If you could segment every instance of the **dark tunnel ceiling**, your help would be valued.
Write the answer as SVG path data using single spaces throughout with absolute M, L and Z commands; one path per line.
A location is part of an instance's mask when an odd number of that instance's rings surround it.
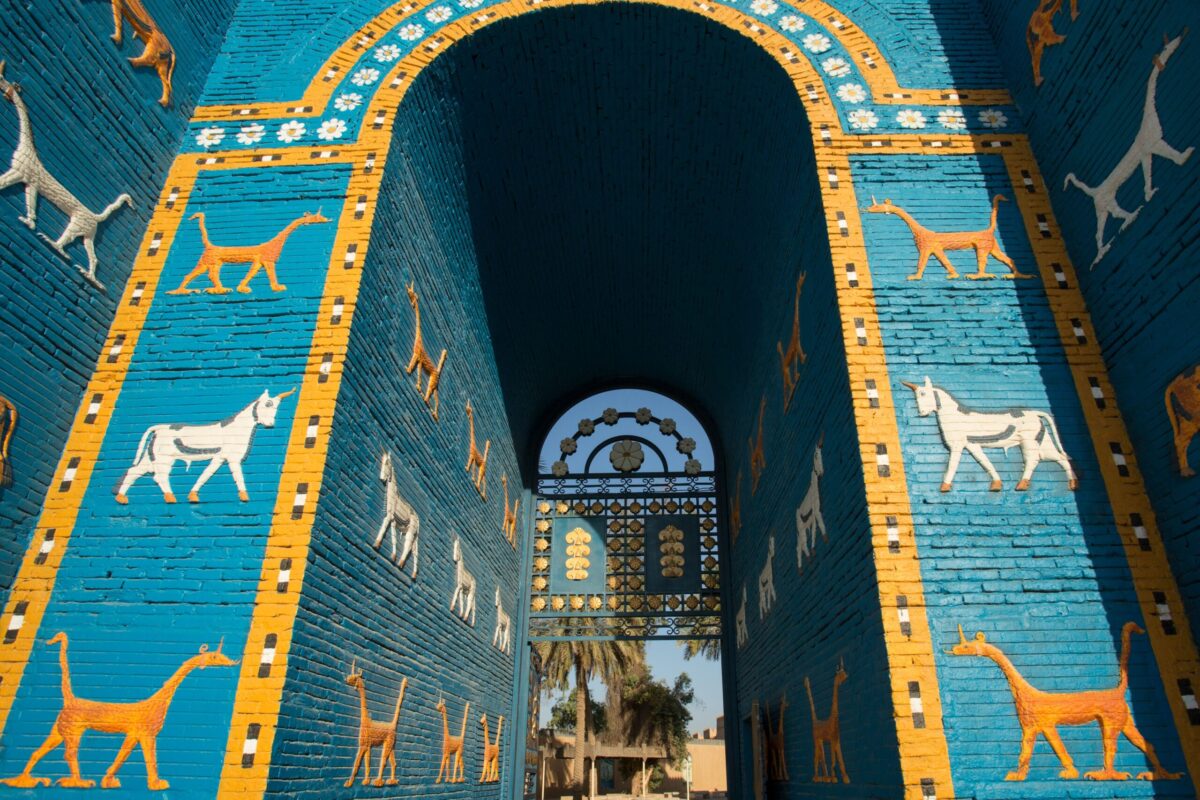
M 420 75 L 399 115 L 423 114 L 417 124 L 444 124 L 461 145 L 470 220 L 501 383 L 518 453 L 536 448 L 544 421 L 579 392 L 602 384 L 648 384 L 677 393 L 718 422 L 742 396 L 747 349 L 766 336 L 760 321 L 763 304 L 791 293 L 803 236 L 824 236 L 806 116 L 788 76 L 765 52 L 743 36 L 693 14 L 645 5 L 608 4 L 542 11 L 490 26 L 451 49 Z

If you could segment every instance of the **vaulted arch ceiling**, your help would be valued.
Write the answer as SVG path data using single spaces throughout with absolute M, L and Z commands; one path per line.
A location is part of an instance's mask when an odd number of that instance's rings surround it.
M 457 238 L 447 263 L 476 258 L 499 374 L 517 447 L 535 448 L 539 426 L 571 393 L 600 383 L 621 382 L 661 386 L 693 399 L 716 420 L 745 398 L 743 375 L 751 344 L 763 340 L 765 308 L 775 313 L 787 304 L 803 252 L 815 242 L 827 251 L 808 124 L 791 80 L 771 57 L 751 41 L 697 15 L 645 5 L 610 4 L 556 10 L 491 25 L 444 54 L 420 75 L 400 108 L 390 169 L 402 170 L 445 207 L 427 211 L 447 226 L 440 238 Z

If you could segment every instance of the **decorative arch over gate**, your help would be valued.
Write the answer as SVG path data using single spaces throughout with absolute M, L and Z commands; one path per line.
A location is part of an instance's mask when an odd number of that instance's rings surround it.
M 877 159 L 925 165 L 989 161 L 989 181 L 1003 182 L 1017 210 L 1044 298 L 1098 469 L 1128 570 L 1130 591 L 1148 621 L 1160 594 L 1171 608 L 1182 609 L 1136 466 L 1122 456 L 1131 450 L 1037 165 L 1024 135 L 997 127 L 1016 119 L 1006 93 L 987 90 L 928 90 L 899 87 L 883 53 L 845 16 L 824 2 L 756 0 L 757 14 L 707 0 L 654 0 L 651 4 L 688 11 L 753 40 L 790 75 L 808 117 L 817 164 L 864 470 L 903 777 L 910 797 L 936 786 L 939 798 L 952 794 L 951 759 L 942 719 L 937 659 L 947 631 L 931 629 L 917 553 L 918 542 L 899 421 L 908 398 L 892 394 L 916 367 L 895 375 L 888 356 L 895 353 L 881 318 L 875 270 L 891 254 L 869 249 L 859 186 L 880 183 Z M 370 22 L 330 56 L 299 102 L 198 108 L 188 141 L 170 173 L 55 477 L 55 486 L 0 622 L 10 634 L 0 657 L 0 725 L 7 724 L 52 596 L 58 571 L 77 525 L 103 499 L 99 490 L 85 496 L 120 396 L 138 384 L 130 363 L 144 337 L 163 343 L 146 325 L 151 309 L 167 302 L 160 280 L 199 182 L 283 168 L 343 182 L 345 202 L 333 217 L 333 233 L 319 253 L 327 268 L 314 292 L 310 338 L 281 467 L 282 481 L 269 509 L 264 559 L 230 724 L 219 796 L 258 797 L 266 789 L 273 731 L 283 692 L 284 669 L 270 670 L 264 652 L 286 663 L 325 463 L 328 427 L 335 406 L 348 338 L 395 113 L 416 76 L 450 46 L 492 23 L 542 9 L 577 4 L 572 0 L 508 0 L 435 23 L 412 23 L 433 4 L 397 4 Z M 1146 624 L 1171 714 L 1193 781 L 1200 781 L 1200 735 L 1189 719 L 1183 685 L 1200 685 L 1189 627 L 1182 618 L 1176 632 Z M 806 35 L 827 38 L 807 49 L 781 21 L 791 13 L 804 20 Z M 337 105 L 361 68 L 379 71 L 359 79 L 375 93 Z M 829 66 L 813 62 L 835 42 L 846 63 Z M 410 36 L 410 52 L 390 60 L 392 38 Z M 941 175 L 933 166 L 925 189 L 935 188 Z M 365 67 L 369 58 L 390 68 Z M 862 81 L 833 82 L 851 74 Z

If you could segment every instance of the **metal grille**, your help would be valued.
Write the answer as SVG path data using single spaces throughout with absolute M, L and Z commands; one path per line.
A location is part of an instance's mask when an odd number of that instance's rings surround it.
M 533 640 L 623 639 L 686 640 L 721 638 L 719 524 L 716 476 L 711 471 L 690 475 L 675 473 L 650 473 L 627 475 L 540 476 L 533 545 L 530 634 Z M 563 582 L 552 574 L 566 563 L 563 539 L 554 533 L 575 519 L 600 534 L 602 540 L 582 551 L 596 561 L 603 547 L 604 582 L 588 591 L 563 591 Z

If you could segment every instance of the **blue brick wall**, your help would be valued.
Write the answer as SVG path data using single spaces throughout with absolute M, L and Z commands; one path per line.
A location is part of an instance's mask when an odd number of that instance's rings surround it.
M 132 68 L 125 60 L 143 49 L 126 23 L 124 44 L 118 47 L 109 38 L 113 31 L 110 3 L 69 0 L 12 4 L 0 29 L 0 58 L 6 60 L 5 78 L 20 84 L 31 116 L 37 149 L 44 166 L 90 209 L 99 211 L 125 191 L 133 197 L 134 207 L 121 209 L 102 225 L 97 239 L 98 277 L 107 287 L 107 293 L 98 292 L 17 218 L 26 212 L 23 184 L 0 191 L 0 295 L 7 299 L 0 320 L 0 348 L 6 363 L 0 371 L 0 393 L 16 404 L 20 418 L 12 444 L 12 486 L 0 488 L 0 527 L 7 532 L 0 542 L 0 592 L 9 589 L 34 525 L 86 383 L 92 371 L 146 225 L 236 4 L 233 0 L 217 0 L 202 6 L 178 2 L 149 2 L 150 11 L 169 38 L 177 54 L 173 105 L 165 110 L 156 104 L 162 88 L 153 70 Z M 0 161 L 6 170 L 18 139 L 18 119 L 12 104 L 0 100 Z M 44 196 L 39 203 L 37 231 L 57 239 L 66 220 Z M 81 242 L 67 247 L 75 262 L 87 266 Z
M 820 203 L 815 166 L 810 160 L 795 214 L 805 219 L 785 258 L 761 266 L 772 271 L 771 288 L 756 304 L 761 316 L 753 345 L 738 358 L 750 380 L 728 396 L 738 398 L 720 418 L 729 492 L 735 497 L 739 471 L 743 527 L 732 552 L 732 569 L 727 574 L 735 603 L 726 610 L 726 632 L 732 636 L 743 585 L 747 593 L 746 616 L 749 644 L 734 651 L 737 709 L 726 708 L 727 728 L 737 726 L 744 755 L 732 785 L 751 795 L 746 717 L 755 701 L 776 725 L 780 700 L 786 692 L 785 739 L 790 781 L 768 781 L 768 797 L 819 797 L 894 798 L 902 795 L 881 614 L 860 455 L 829 247 L 822 218 L 801 212 Z M 809 678 L 818 719 L 830 716 L 833 681 L 840 661 L 850 676 L 839 692 L 841 740 L 850 785 L 814 782 L 812 717 L 803 680 Z M 807 354 L 791 404 L 785 414 L 777 342 L 788 343 L 794 316 L 794 282 L 800 269 L 807 273 L 800 302 L 801 342 Z M 812 551 L 799 565 L 797 510 L 808 492 L 817 442 L 821 440 L 825 474 L 818 481 L 827 536 L 813 534 Z M 760 618 L 758 587 L 772 533 L 775 540 L 773 571 L 777 600 L 766 618 Z M 746 438 L 757 438 L 759 407 L 766 397 L 763 432 L 766 467 L 754 494 Z
M 453 137 L 453 105 L 443 104 L 432 82 L 423 78 L 405 99 L 383 181 L 357 305 L 344 375 L 330 439 L 330 450 L 285 693 L 269 793 L 281 797 L 356 797 L 362 787 L 342 788 L 355 758 L 359 718 L 359 695 L 344 682 L 353 661 L 363 670 L 373 718 L 390 719 L 402 678 L 409 680 L 398 730 L 397 758 L 400 794 L 463 798 L 498 797 L 513 775 L 507 745 L 524 732 L 525 711 L 512 708 L 514 657 L 520 647 L 516 626 L 527 602 L 518 553 L 502 534 L 503 498 L 500 475 L 507 474 L 512 500 L 523 492 L 493 357 L 461 183 L 462 160 Z M 411 561 L 401 570 L 390 559 L 390 540 L 372 548 L 384 511 L 385 489 L 379 478 L 381 452 L 391 451 L 401 494 L 420 516 L 419 565 L 414 580 Z M 436 362 L 443 347 L 449 350 L 440 385 L 440 421 L 434 421 L 404 370 L 410 357 L 415 321 L 404 287 L 412 282 L 419 294 L 424 344 Z M 452 734 L 459 734 L 465 701 L 470 703 L 465 746 L 466 783 L 435 786 L 442 746 L 442 721 L 434 706 L 445 696 Z M 456 581 L 451 549 L 456 534 L 479 587 L 473 628 L 448 609 Z M 490 439 L 487 500 L 480 498 L 464 470 L 469 442 L 464 405 L 471 400 L 478 446 Z M 493 740 L 499 718 L 504 718 L 500 783 L 479 785 L 483 748 L 480 715 L 486 712 Z M 492 647 L 497 586 L 514 626 L 507 655 Z M 526 525 L 520 524 L 518 546 L 524 548 Z
M 934 258 L 922 281 L 910 281 L 918 256 L 908 227 L 894 216 L 867 213 L 863 220 L 896 405 L 956 790 L 959 797 L 1025 797 L 1062 791 L 1059 762 L 1045 742 L 1038 743 L 1027 783 L 1005 783 L 1005 774 L 1016 767 L 1021 731 L 1006 679 L 989 660 L 946 655 L 945 650 L 958 642 L 959 624 L 970 638 L 979 631 L 1002 649 L 1032 685 L 1045 691 L 1074 692 L 1115 686 L 1121 627 L 1127 622 L 1159 625 L 1142 617 L 1093 449 L 1044 289 L 1034 280 L 949 281 Z M 855 157 L 855 188 L 862 206 L 887 197 L 933 231 L 977 230 L 987 226 L 993 196 L 1016 197 L 1002 160 L 993 156 L 935 157 Z M 950 492 L 939 491 L 949 454 L 934 416 L 919 417 L 913 392 L 900 382 L 922 383 L 927 376 L 973 411 L 1032 409 L 1050 412 L 1080 480 L 1077 492 L 1069 491 L 1064 471 L 1046 459 L 1037 467 L 1027 493 L 1014 491 L 1023 467 L 1020 449 L 984 448 L 1004 482 L 1001 492 L 988 491 L 989 477 L 969 454 L 964 455 Z M 1139 728 L 1171 769 L 1180 770 L 1183 758 L 1147 638 L 1136 636 L 1130 663 L 1130 700 Z M 999 207 L 998 242 L 1020 271 L 1034 272 L 1036 263 L 1019 213 L 1010 202 Z M 1059 733 L 1081 771 L 1098 768 L 1103 760 L 1097 727 L 1063 727 Z M 1193 787 L 1183 781 L 1124 785 L 1119 796 L 1191 797 Z M 1124 741 L 1118 751 L 1118 769 L 1135 772 L 1145 769 L 1142 755 Z M 1114 797 L 1112 783 L 1072 787 L 1082 797 Z M 963 275 L 974 269 L 974 253 L 951 254 L 951 260 Z M 930 178 L 929 185 L 914 186 L 907 176 L 918 172 Z M 988 271 L 1001 274 L 1008 270 L 993 259 Z
M 1027 123 L 1030 137 L 1083 289 L 1167 549 L 1194 633 L 1200 633 L 1200 542 L 1196 535 L 1200 479 L 1182 477 L 1176 464 L 1171 428 L 1164 406 L 1164 390 L 1174 378 L 1200 361 L 1200 353 L 1190 335 L 1200 287 L 1194 278 L 1200 243 L 1196 235 L 1200 162 L 1193 158 L 1180 167 L 1159 155 L 1153 159 L 1154 198 L 1146 203 L 1141 170 L 1134 171 L 1117 194 L 1119 205 L 1129 212 L 1142 207 L 1137 219 L 1122 232 L 1118 220 L 1109 221 L 1104 238 L 1112 248 L 1092 270 L 1088 268 L 1097 254 L 1095 204 L 1076 187 L 1063 187 L 1069 172 L 1091 188 L 1103 183 L 1130 149 L 1141 123 L 1153 57 L 1163 49 L 1163 35 L 1175 38 L 1189 25 L 1190 29 L 1157 81 L 1156 105 L 1166 142 L 1180 152 L 1200 143 L 1200 111 L 1192 101 L 1192 78 L 1200 68 L 1200 44 L 1193 35 L 1200 24 L 1200 9 L 1193 3 L 1156 0 L 1131 4 L 1111 0 L 1080 4 L 1080 17 L 1071 23 L 1066 6 L 1054 23 L 1066 42 L 1047 49 L 1042 58 L 1043 86 L 1035 87 L 1025 33 L 1032 7 L 982 0 L 984 17 L 1002 56 L 1009 85 Z M 1193 469 L 1200 455 L 1193 447 L 1190 456 Z
M 729 555 L 728 635 L 745 584 L 750 643 L 730 659 L 737 706 L 725 709 L 733 731 L 756 700 L 774 716 L 785 691 L 790 781 L 770 787 L 774 796 L 898 797 L 902 792 L 892 697 L 872 544 L 827 234 L 802 105 L 788 77 L 750 40 L 691 14 L 628 4 L 541 13 L 469 39 L 418 80 L 398 114 L 384 183 L 351 334 L 272 757 L 271 795 L 340 796 L 354 756 L 358 697 L 344 681 L 350 662 L 362 668 L 373 715 L 387 718 L 403 676 L 410 680 L 399 732 L 400 792 L 499 797 L 512 772 L 514 660 L 490 648 L 497 584 L 517 628 L 525 607 L 519 558 L 500 533 L 500 473 L 517 493 L 532 430 L 563 397 L 596 380 L 656 381 L 676 389 L 716 421 L 732 495 L 741 484 L 743 531 Z M 990 662 L 944 654 L 965 633 L 984 632 L 1038 688 L 1070 692 L 1115 684 L 1121 624 L 1162 625 L 1142 616 L 1052 311 L 1041 281 L 947 282 L 935 261 L 922 282 L 906 281 L 917 257 L 910 232 L 894 217 L 862 215 L 891 380 L 933 640 L 955 790 L 960 797 L 1061 797 L 1057 760 L 1040 741 L 1028 783 L 1007 783 L 1020 732 L 1004 677 Z M 219 470 L 197 504 L 182 502 L 198 470 L 174 470 L 179 503 L 169 506 L 147 476 L 121 506 L 113 494 L 149 425 L 222 420 L 261 393 L 292 389 L 313 367 L 309 349 L 352 171 L 338 156 L 293 166 L 202 169 L 168 245 L 163 274 L 81 508 L 38 639 L 67 630 L 79 695 L 118 702 L 143 698 L 202 643 L 245 655 L 272 515 L 294 488 L 283 459 L 298 400 L 284 400 L 276 428 L 259 430 L 246 466 L 249 501 L 238 502 L 227 469 Z M 105 36 L 106 4 L 58 7 L 81 47 L 62 71 L 59 39 L 14 36 L 7 76 L 25 83 L 44 162 L 93 208 L 126 189 L 140 202 L 104 225 L 100 240 L 102 296 L 19 225 L 20 191 L 4 192 L 1 241 L 14 264 L 0 275 L 19 304 L 0 324 L 18 366 L 1 388 L 24 412 L 14 447 L 17 485 L 0 495 L 0 516 L 19 532 L 5 549 L 10 582 L 172 152 L 190 169 L 202 144 L 180 137 L 179 113 L 188 113 L 231 6 L 159 12 L 159 22 L 204 35 L 172 37 L 181 55 L 175 112 L 158 110 L 156 78 L 123 65 Z M 909 2 L 838 5 L 861 22 L 908 84 L 989 88 L 1004 68 L 1031 131 L 1077 264 L 1094 254 L 1092 205 L 1075 189 L 1059 192 L 1068 171 L 1093 186 L 1119 158 L 1137 125 L 1150 54 L 1189 20 L 1183 4 L 1096 5 L 1045 58 L 1046 86 L 1030 89 L 1023 15 L 998 3 Z M 1187 349 L 1192 162 L 1180 167 L 1155 161 L 1157 195 L 1094 270 L 1081 276 L 1193 619 L 1196 596 L 1191 483 L 1174 472 L 1161 389 L 1197 357 Z M 331 49 L 386 6 L 381 2 L 279 4 L 244 0 L 206 91 L 206 103 L 264 102 L 298 97 Z M 996 495 L 968 455 L 950 492 L 938 491 L 947 453 L 932 417 L 918 417 L 907 382 L 928 377 L 977 410 L 1028 408 L 1052 412 L 1081 482 L 1074 493 L 1055 464 L 1040 465 L 1029 493 L 1014 493 L 1020 454 L 990 451 L 1006 486 Z M 1000 156 L 868 156 L 850 159 L 858 206 L 888 196 L 936 231 L 984 228 L 994 193 L 1016 196 Z M 184 682 L 159 743 L 160 767 L 179 797 L 213 796 L 229 738 L 237 670 L 214 668 Z M 169 296 L 201 254 L 197 210 L 217 243 L 256 244 L 317 206 L 332 222 L 299 230 L 282 253 L 282 294 Z M 7 726 L 0 774 L 16 775 L 60 709 L 56 650 L 36 643 Z M 417 580 L 370 546 L 384 507 L 378 459 L 385 448 L 394 454 L 401 491 L 423 520 Z M 1147 638 L 1134 637 L 1129 697 L 1138 726 L 1172 770 L 1183 758 Z M 849 786 L 813 784 L 805 675 L 823 717 L 839 660 L 851 675 L 839 698 Z M 403 284 L 416 280 L 428 347 L 451 350 L 435 424 L 404 373 L 414 329 Z M 1188 38 L 1160 82 L 1159 109 L 1169 142 L 1184 149 L 1197 129 L 1178 82 L 1200 64 Z M 822 498 L 828 535 L 798 572 L 795 513 L 808 487 L 814 445 L 823 434 Z M 790 411 L 783 413 L 776 342 L 789 337 L 795 274 L 805 268 L 801 339 L 809 357 Z M 442 736 L 434 704 L 445 695 L 455 730 L 469 699 L 467 784 L 433 788 Z M 458 534 L 480 588 L 474 628 L 452 616 L 450 542 Z M 475 405 L 478 439 L 491 438 L 489 500 L 478 499 L 465 476 L 467 398 Z M 480 713 L 506 718 L 501 785 L 479 788 Z M 1185 781 L 1070 784 L 1079 797 L 1191 796 Z M 1022 271 L 1034 272 L 1033 251 L 1015 203 L 1000 207 L 998 241 Z M 1100 766 L 1095 725 L 1062 731 L 1081 771 Z M 776 608 L 760 620 L 756 584 L 774 533 Z M 83 771 L 98 778 L 119 745 L 112 734 L 85 739 Z M 755 437 L 763 395 L 765 474 L 752 497 L 746 437 Z M 123 769 L 127 795 L 147 795 L 140 753 Z M 54 29 L 42 7 L 18 10 L 29 30 Z M 1117 766 L 1138 771 L 1144 759 L 1123 741 Z M 34 774 L 58 778 L 67 768 L 56 752 Z M 0 144 L 13 147 L 13 114 L 0 111 Z M 1105 43 L 1114 55 L 1101 71 L 1084 64 Z M 89 64 L 113 84 L 85 92 Z M 1120 196 L 1127 208 L 1137 204 L 1136 175 Z M 48 207 L 39 229 L 54 232 L 60 221 Z M 232 123 L 221 146 L 239 150 Z M 984 32 L 1001 42 L 999 63 Z M 114 114 L 121 97 L 137 109 Z M 965 274 L 973 259 L 951 256 Z
M 152 306 L 106 434 L 40 630 L 42 643 L 58 630 L 70 636 L 75 693 L 91 700 L 132 702 L 148 696 L 201 645 L 215 647 L 220 639 L 233 659 L 243 654 L 295 405 L 294 397 L 282 400 L 274 427 L 258 427 L 243 465 L 249 501 L 240 503 L 228 467 L 222 467 L 200 492 L 198 504 L 185 500 L 202 467 L 176 464 L 171 477 L 179 503 L 170 505 L 148 474 L 132 483 L 125 506 L 115 496 L 149 426 L 163 423 L 206 424 L 230 417 L 267 390 L 274 396 L 301 384 L 336 223 L 300 228 L 283 249 L 278 271 L 288 291 L 276 294 L 257 282 L 253 294 L 158 296 Z M 332 164 L 301 172 L 282 170 L 224 170 L 200 175 L 184 213 L 205 212 L 210 238 L 219 243 L 264 241 L 304 212 L 323 206 L 335 221 L 349 170 Z M 215 791 L 228 735 L 237 670 L 212 668 L 189 677 L 176 696 L 157 748 L 160 771 L 180 797 L 211 797 Z M 14 776 L 46 735 L 61 707 L 56 648 L 37 643 L 20 685 L 6 735 L 1 774 Z M 198 261 L 202 246 L 197 222 L 184 221 L 166 257 L 161 288 L 174 288 Z M 93 780 L 104 772 L 120 744 L 119 735 L 88 734 L 81 755 L 82 771 Z M 133 755 L 121 774 L 129 796 L 148 796 L 141 753 Z M 33 774 L 56 777 L 67 774 L 61 748 L 42 761 Z M 226 266 L 223 279 L 232 285 L 246 267 Z

